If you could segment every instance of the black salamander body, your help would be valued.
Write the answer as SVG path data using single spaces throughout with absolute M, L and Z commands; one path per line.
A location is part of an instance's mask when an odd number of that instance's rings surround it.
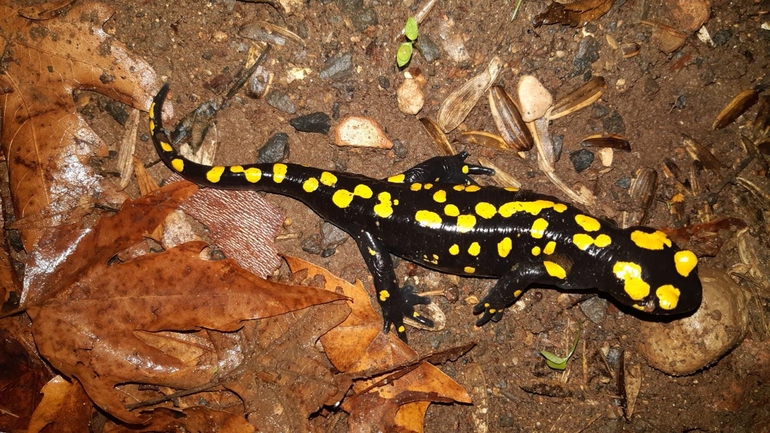
M 406 338 L 402 318 L 409 317 L 429 326 L 432 322 L 414 311 L 414 305 L 429 302 L 407 287 L 399 288 L 390 253 L 439 271 L 466 276 L 499 278 L 497 283 L 472 311 L 481 315 L 476 325 L 499 320 L 505 308 L 515 302 L 531 284 L 546 284 L 565 289 L 597 289 L 612 296 L 620 303 L 654 315 L 676 315 L 694 311 L 701 303 L 701 283 L 697 276 L 697 257 L 691 251 L 679 249 L 663 232 L 645 227 L 620 229 L 550 197 L 510 188 L 479 187 L 469 178 L 470 174 L 492 174 L 491 170 L 463 162 L 468 153 L 430 159 L 402 173 L 380 180 L 358 175 L 283 163 L 228 166 L 206 166 L 184 159 L 171 145 L 161 125 L 162 105 L 168 90 L 167 84 L 156 97 L 150 111 L 150 128 L 155 146 L 163 162 L 172 170 L 200 185 L 224 189 L 250 189 L 285 195 L 302 201 L 322 217 L 348 232 L 355 240 L 372 275 L 384 318 L 384 332 L 394 323 L 399 337 Z

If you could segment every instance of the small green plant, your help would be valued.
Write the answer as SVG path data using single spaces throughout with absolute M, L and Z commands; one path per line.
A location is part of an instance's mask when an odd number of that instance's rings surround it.
M 578 329 L 576 337 L 572 347 L 569 352 L 565 357 L 560 357 L 548 351 L 544 350 L 540 351 L 541 355 L 546 358 L 546 364 L 552 369 L 561 371 L 565 370 L 568 361 L 574 353 L 578 343 L 581 334 L 582 326 L 581 324 L 578 324 Z
M 412 56 L 414 43 L 418 37 L 418 24 L 414 17 L 409 17 L 406 22 L 404 29 L 404 34 L 407 40 L 406 42 L 401 43 L 397 51 L 396 58 L 398 67 L 401 68 L 408 64 Z

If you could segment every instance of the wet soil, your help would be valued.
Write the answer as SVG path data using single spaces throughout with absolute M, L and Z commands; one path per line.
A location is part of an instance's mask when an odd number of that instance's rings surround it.
M 256 152 L 273 133 L 289 134 L 290 162 L 387 177 L 439 153 L 417 118 L 434 117 L 443 99 L 497 56 L 506 64 L 497 82 L 513 92 L 520 75 L 533 74 L 558 98 L 595 76 L 604 76 L 608 85 L 602 99 L 591 107 L 552 122 L 548 130 L 564 144 L 556 173 L 570 185 L 582 184 L 599 197 L 593 213 L 613 219 L 633 204 L 626 187 L 639 168 L 654 168 L 660 176 L 649 225 L 670 228 L 732 216 L 743 219 L 764 249 L 768 244 L 765 211 L 742 188 L 730 183 L 717 196 L 713 206 L 681 186 L 694 164 L 681 143 L 685 134 L 709 149 L 725 167 L 721 172 L 697 170 L 704 191 L 716 185 L 746 156 L 739 133 L 754 111 L 722 131 L 710 129 L 715 116 L 738 92 L 768 82 L 770 31 L 759 29 L 767 19 L 767 3 L 714 1 L 706 27 L 716 43 L 712 46 L 692 37 L 674 54 L 661 53 L 644 19 L 662 5 L 657 2 L 619 2 L 608 14 L 580 29 L 557 25 L 534 28 L 530 20 L 547 6 L 546 2 L 524 1 L 517 19 L 509 20 L 514 4 L 501 1 L 439 1 L 419 28 L 421 36 L 441 46 L 440 25 L 446 19 L 454 22 L 451 32 L 463 39 L 470 61 L 458 65 L 444 51 L 431 63 L 418 51 L 408 68 L 418 68 L 426 79 L 424 109 L 416 116 L 401 113 L 396 104 L 396 88 L 405 79 L 394 60 L 404 22 L 420 5 L 413 2 L 334 0 L 295 2 L 285 21 L 270 5 L 230 1 L 179 0 L 150 2 L 113 1 L 116 12 L 106 29 L 151 63 L 161 77 L 171 83 L 176 118 L 217 95 L 211 91 L 230 81 L 244 60 L 250 42 L 238 35 L 240 27 L 257 19 L 283 26 L 302 37 L 304 45 L 289 41 L 270 52 L 265 67 L 275 75 L 271 91 L 288 97 L 297 109 L 293 115 L 239 93 L 217 119 L 218 163 L 230 164 L 256 161 Z M 410 344 L 421 353 L 477 340 L 478 346 L 466 356 L 441 368 L 473 394 L 475 405 L 432 405 L 426 418 L 426 431 L 564 431 L 577 432 L 770 431 L 770 399 L 767 333 L 761 325 L 768 317 L 768 296 L 752 291 L 752 330 L 737 348 L 706 370 L 684 377 L 670 377 L 648 366 L 637 352 L 639 319 L 608 304 L 600 307 L 605 316 L 595 324 L 580 309 L 587 297 L 534 288 L 498 323 L 475 328 L 470 306 L 490 287 L 493 281 L 454 278 L 400 261 L 397 271 L 401 278 L 409 277 L 423 292 L 457 287 L 460 299 L 452 302 L 439 295 L 432 299 L 447 315 L 446 329 L 435 332 L 409 329 Z M 366 115 L 378 121 L 390 138 L 402 142 L 399 151 L 339 148 L 329 135 L 298 133 L 287 123 L 291 117 L 318 111 L 331 115 L 333 125 L 347 115 Z M 319 218 L 298 202 L 273 195 L 268 200 L 293 220 L 290 230 L 303 236 L 277 244 L 282 253 L 302 257 L 350 279 L 372 281 L 353 241 L 348 241 L 327 258 L 303 252 L 302 241 L 318 231 Z M 458 149 L 469 150 L 472 162 L 482 155 L 523 182 L 525 188 L 566 199 L 538 169 L 534 151 L 524 156 L 462 142 L 459 130 L 496 130 L 484 97 L 458 130 L 448 135 Z M 595 160 L 587 170 L 577 174 L 569 157 L 584 136 L 607 132 L 623 135 L 631 142 L 631 152 L 617 152 L 609 169 Z M 616 364 L 606 358 L 623 351 L 628 364 L 641 365 L 642 385 L 634 411 L 627 419 Z M 579 321 L 583 329 L 578 348 L 565 374 L 548 369 L 538 351 L 546 349 L 563 354 L 571 344 Z M 729 269 L 740 261 L 728 232 L 717 255 L 701 259 L 706 266 Z M 324 79 L 319 74 L 332 58 L 349 53 L 353 65 L 340 76 Z M 612 44 L 638 43 L 640 54 L 627 59 Z M 139 144 L 144 162 L 156 161 L 149 139 Z M 684 203 L 678 214 L 670 212 L 672 196 L 684 191 Z M 596 56 L 577 66 L 575 58 L 586 45 Z M 762 166 L 750 164 L 745 175 L 763 176 Z M 306 70 L 306 77 L 288 82 L 289 71 Z M 169 173 L 159 163 L 151 169 L 158 180 Z

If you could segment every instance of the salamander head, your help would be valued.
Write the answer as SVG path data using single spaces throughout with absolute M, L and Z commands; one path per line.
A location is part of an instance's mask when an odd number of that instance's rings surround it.
M 663 232 L 644 227 L 634 227 L 624 231 L 628 236 L 628 242 L 622 252 L 615 255 L 609 268 L 617 282 L 610 291 L 619 302 L 645 312 L 656 315 L 678 315 L 693 312 L 699 307 L 702 299 L 702 287 L 697 272 L 698 257 L 691 251 L 678 248 Z

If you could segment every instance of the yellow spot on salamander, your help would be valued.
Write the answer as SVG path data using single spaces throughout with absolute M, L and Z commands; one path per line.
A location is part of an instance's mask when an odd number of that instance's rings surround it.
M 554 203 L 553 201 L 547 200 L 535 200 L 533 201 L 517 201 L 505 203 L 499 207 L 498 211 L 502 217 L 508 218 L 515 213 L 522 212 L 526 212 L 537 216 L 543 209 L 552 208 L 558 212 L 562 212 L 566 209 L 566 205 Z
M 473 267 L 467 266 L 464 268 L 464 272 L 468 274 L 472 274 L 475 273 L 475 268 Z
M 617 262 L 613 267 L 613 272 L 617 278 L 624 282 L 624 290 L 632 300 L 638 301 L 648 296 L 650 292 L 650 286 L 641 278 L 642 270 L 640 265 L 632 262 Z
M 564 268 L 558 264 L 550 261 L 544 261 L 543 263 L 547 273 L 551 276 L 556 278 L 563 279 L 567 278 L 566 272 Z
M 427 183 L 423 185 L 424 189 L 428 190 L 432 188 L 433 184 L 429 183 Z
M 460 251 L 459 245 L 457 244 L 453 244 L 449 249 L 449 253 L 452 255 L 458 255 Z
M 367 247 L 368 251 L 369 254 L 373 256 L 376 255 L 376 251 L 369 247 Z
M 373 209 L 376 215 L 382 218 L 386 218 L 392 215 L 394 211 L 391 202 L 391 194 L 387 192 L 380 192 L 378 195 L 379 203 L 375 205 Z
M 492 218 L 497 212 L 495 206 L 487 202 L 479 202 L 475 207 L 476 214 L 486 219 Z
M 594 245 L 600 248 L 603 248 L 611 244 L 611 239 L 608 235 L 604 234 L 599 234 L 594 241 Z
M 256 183 L 261 179 L 262 173 L 260 169 L 254 167 L 250 167 L 244 171 L 244 174 L 247 181 L 251 183 Z
M 398 331 L 399 333 L 403 333 L 405 332 L 405 328 L 404 325 L 400 325 L 402 326 L 399 326 Z
M 444 207 L 444 213 L 448 216 L 457 217 L 460 213 L 459 208 L 455 205 L 453 204 L 449 204 Z
M 401 173 L 403 174 L 399 174 L 388 177 L 387 181 L 391 183 L 403 183 L 405 179 L 405 174 Z
M 221 176 L 225 170 L 225 167 L 221 166 L 215 166 L 210 168 L 206 175 L 207 180 L 212 183 L 217 183 L 221 180 Z
M 464 191 L 465 189 L 465 185 L 461 185 L 462 184 L 458 185 L 454 185 L 453 188 L 456 191 Z
M 504 190 L 510 192 L 518 192 L 519 190 L 519 188 L 511 187 L 505 187 Z
M 329 187 L 333 187 L 335 186 L 338 179 L 337 178 L 333 173 L 327 172 L 325 171 L 321 173 L 320 178 L 320 183 L 324 185 Z
M 675 287 L 671 285 L 664 285 L 658 288 L 657 288 L 655 293 L 658 300 L 659 305 L 662 309 L 669 310 L 676 308 L 680 295 L 680 291 Z
M 373 192 L 369 186 L 362 184 L 358 184 L 354 189 L 353 195 L 366 199 L 370 199 L 373 195 Z
M 533 256 L 537 256 L 540 255 L 541 251 L 541 248 L 538 246 L 536 246 L 532 248 L 531 253 Z
M 459 233 L 465 233 L 473 229 L 476 223 L 476 218 L 472 215 L 459 215 L 457 218 L 457 225 Z
M 553 210 L 558 213 L 562 213 L 568 209 L 567 205 L 566 205 L 562 203 L 557 203 L 553 205 Z
M 512 247 L 512 240 L 508 237 L 504 237 L 497 245 L 499 257 L 503 258 L 507 257 L 511 251 Z
M 698 260 L 696 255 L 691 251 L 687 250 L 683 250 L 677 252 L 674 257 L 675 261 L 675 266 L 677 271 L 680 275 L 684 277 L 688 277 L 692 270 L 697 266 Z
M 315 177 L 311 177 L 309 178 L 303 182 L 303 190 L 309 193 L 314 192 L 319 186 L 319 181 Z
M 586 231 L 591 232 L 599 230 L 601 227 L 599 221 L 592 217 L 586 215 L 578 214 L 575 218 L 576 223 Z
M 539 239 L 543 237 L 544 233 L 548 226 L 548 221 L 542 218 L 539 218 L 534 221 L 530 231 L 532 238 Z
M 420 316 L 420 314 L 416 311 L 413 312 L 413 317 L 416 318 Z
M 465 191 L 468 192 L 476 192 L 482 189 L 480 187 L 476 185 L 470 185 L 466 187 L 465 186 Z
M 518 298 L 519 297 L 521 296 L 522 292 L 522 290 L 515 290 L 514 293 L 514 297 Z
M 433 200 L 439 203 L 442 203 L 446 202 L 446 191 L 444 190 L 437 190 L 433 195 Z
M 277 163 L 273 165 L 273 181 L 276 183 L 282 183 L 285 178 L 288 168 L 286 164 Z
M 352 192 L 344 189 L 340 189 L 335 192 L 332 197 L 332 200 L 335 205 L 340 208 L 347 208 L 350 204 L 354 196 Z
M 664 249 L 664 246 L 671 247 L 672 243 L 665 233 L 658 231 L 652 233 L 648 233 L 638 230 L 636 230 L 631 233 L 631 239 L 638 247 L 650 250 L 660 250 Z
M 573 235 L 572 241 L 579 249 L 584 250 L 588 249 L 594 243 L 594 239 L 590 235 L 583 233 L 580 233 Z
M 161 141 L 160 144 L 163 151 L 167 152 L 171 152 L 173 151 L 173 147 L 168 143 L 164 141 Z
M 410 186 L 410 190 L 413 191 L 420 191 L 422 188 L 422 184 L 420 183 L 412 183 Z
M 555 250 L 556 244 L 554 241 L 549 241 L 544 248 L 543 251 L 544 254 L 548 255 L 552 254 Z
M 425 227 L 436 228 L 440 228 L 442 221 L 441 217 L 436 213 L 431 211 L 423 210 L 418 210 L 415 215 L 415 220 L 421 225 Z
M 478 256 L 480 252 L 480 245 L 479 243 L 474 241 L 475 242 L 472 242 L 468 249 L 468 253 L 473 256 Z
M 234 165 L 236 166 L 230 166 L 229 168 L 230 172 L 235 173 L 240 173 L 244 172 L 244 171 L 243 167 L 239 165 Z
M 462 170 L 461 168 L 462 172 L 462 173 L 467 174 L 469 173 L 469 167 L 467 165 L 463 165 Z
M 576 246 L 582 250 L 586 250 L 588 248 L 592 245 L 594 245 L 599 248 L 605 247 L 611 244 L 611 239 L 608 235 L 602 234 L 596 237 L 596 239 L 587 234 L 584 233 L 574 234 L 572 241 Z
M 383 290 L 379 292 L 379 299 L 381 302 L 385 302 L 390 296 L 389 292 L 387 290 Z
M 173 159 L 171 162 L 172 167 L 178 172 L 182 172 L 184 169 L 184 161 L 181 159 Z

